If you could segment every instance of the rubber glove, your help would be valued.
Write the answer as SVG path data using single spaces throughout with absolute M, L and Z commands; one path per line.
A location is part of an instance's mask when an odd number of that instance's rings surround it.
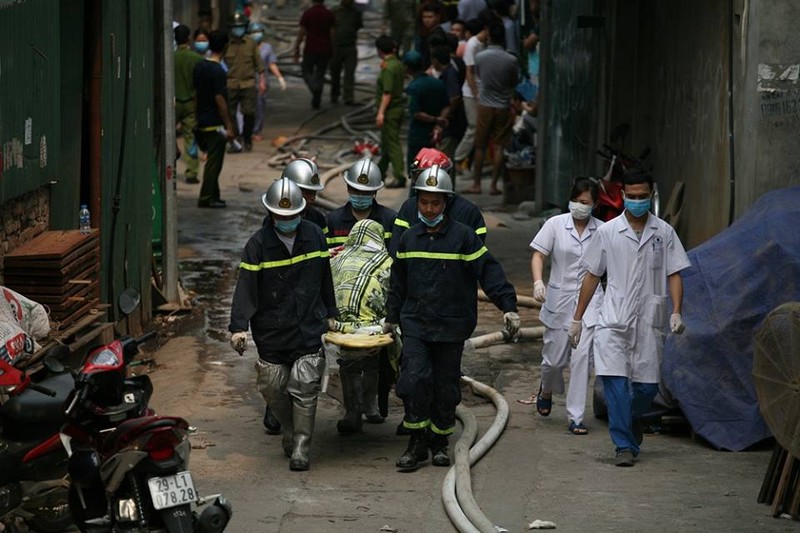
M 230 344 L 233 349 L 238 352 L 241 357 L 246 348 L 247 340 L 247 332 L 243 331 L 232 333 L 230 339 Z
M 678 335 L 682 334 L 685 329 L 681 314 L 675 313 L 671 315 L 669 323 L 670 323 L 670 328 L 671 332 Z
M 503 315 L 503 319 L 505 328 L 509 333 L 512 341 L 516 342 L 518 338 L 521 321 L 519 316 L 517 312 L 508 312 Z
M 338 331 L 338 326 L 337 321 L 333 318 L 328 318 L 327 321 L 327 326 L 329 331 Z
M 396 335 L 397 328 L 396 324 L 385 321 L 382 325 L 382 333 L 385 334 L 389 334 Z
M 534 291 L 533 296 L 534 300 L 540 303 L 544 303 L 546 296 L 546 285 L 540 280 L 534 281 Z
M 582 330 L 582 321 L 573 320 L 570 326 L 568 333 L 568 338 L 572 349 L 576 349 L 580 341 Z
M 281 77 L 277 79 L 281 90 L 284 91 L 286 90 L 287 86 L 287 84 L 284 78 L 282 77 Z

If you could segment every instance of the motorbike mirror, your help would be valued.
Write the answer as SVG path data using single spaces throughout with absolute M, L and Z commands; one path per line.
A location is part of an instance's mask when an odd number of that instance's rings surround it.
M 118 304 L 120 311 L 125 315 L 129 314 L 139 305 L 141 297 L 139 291 L 134 288 L 128 288 L 121 293 L 119 297 Z
M 45 368 L 49 371 L 53 373 L 59 374 L 65 372 L 65 367 L 56 357 L 48 355 L 43 360 L 43 364 Z

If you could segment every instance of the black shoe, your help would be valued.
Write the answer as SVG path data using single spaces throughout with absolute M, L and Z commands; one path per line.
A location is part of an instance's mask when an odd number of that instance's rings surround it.
M 281 432 L 281 425 L 270 409 L 267 405 L 263 419 L 263 423 L 266 433 L 270 435 L 279 435 Z
M 310 468 L 310 462 L 306 459 L 298 458 L 294 458 L 290 460 L 290 471 L 308 471 Z
M 321 100 L 321 96 L 318 94 L 314 94 L 312 98 L 312 100 L 311 105 L 313 109 L 318 109 L 320 108 Z
M 370 424 L 380 424 L 384 422 L 385 418 L 379 414 L 372 414 L 370 415 L 366 415 L 365 417 L 365 421 Z
M 253 148 L 252 142 L 248 142 L 247 140 L 244 144 L 244 152 L 252 152 L 252 148 Z
M 430 447 L 432 455 L 432 463 L 434 466 L 445 467 L 450 466 L 451 462 L 448 453 L 448 437 L 445 435 L 434 434 L 429 437 Z
M 198 202 L 197 206 L 200 208 L 226 208 L 226 202 L 219 200 L 213 200 L 215 201 L 203 202 Z
M 403 422 L 401 421 L 397 427 L 396 430 L 396 435 L 401 436 L 407 435 L 411 435 L 411 430 L 405 427 Z
M 199 184 L 200 182 L 200 180 L 196 177 L 187 177 L 185 181 L 186 181 L 187 184 Z
M 338 421 L 336 426 L 339 434 L 344 435 L 349 435 L 354 434 L 361 433 L 362 429 L 360 414 L 358 422 L 355 422 L 346 418 Z
M 428 453 L 427 432 L 424 430 L 414 430 L 411 435 L 407 449 L 396 462 L 396 467 L 402 471 L 414 471 L 420 464 L 428 459 Z

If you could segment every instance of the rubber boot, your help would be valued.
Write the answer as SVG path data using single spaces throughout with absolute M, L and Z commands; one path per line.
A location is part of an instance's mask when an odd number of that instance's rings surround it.
M 396 462 L 396 467 L 401 471 L 412 471 L 416 470 L 420 463 L 428 460 L 428 453 L 427 430 L 412 430 L 408 446 L 406 450 Z
M 274 415 L 271 410 L 269 405 L 266 406 L 265 414 L 263 419 L 263 423 L 266 433 L 270 435 L 277 435 L 281 433 L 281 424 Z
M 302 402 L 310 405 L 301 405 L 298 401 L 293 402 L 292 411 L 292 416 L 294 428 L 293 437 L 293 447 L 290 460 L 290 470 L 295 471 L 305 471 L 310 469 L 310 449 L 314 427 L 317 400 L 316 396 L 312 402 Z
M 348 371 L 340 366 L 340 377 L 342 389 L 342 400 L 346 411 L 343 419 L 337 422 L 337 430 L 342 435 L 347 435 L 360 433 L 362 428 L 362 414 L 363 410 L 361 400 L 363 391 L 362 384 L 361 372 Z
M 448 453 L 448 436 L 435 433 L 432 432 L 429 436 L 430 447 L 432 456 L 432 463 L 434 466 L 445 467 L 450 466 L 451 462 Z
M 282 445 L 284 453 L 288 457 L 290 457 L 293 449 L 293 427 L 292 404 L 289 396 L 284 394 L 278 399 L 273 399 L 269 407 L 270 411 L 274 416 L 278 422 L 282 430 Z
M 380 413 L 378 405 L 378 386 L 379 382 L 378 365 L 378 356 L 370 358 L 369 362 L 365 361 L 363 377 L 363 408 L 366 422 L 372 424 L 378 424 L 383 423 L 385 419 Z

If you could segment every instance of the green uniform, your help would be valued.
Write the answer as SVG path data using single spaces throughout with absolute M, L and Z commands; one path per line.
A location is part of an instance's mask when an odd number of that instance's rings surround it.
M 176 124 L 180 125 L 184 141 L 184 148 L 182 152 L 182 159 L 186 165 L 185 177 L 191 181 L 197 179 L 199 167 L 194 130 L 196 126 L 196 114 L 195 91 L 193 79 L 194 67 L 204 58 L 190 49 L 188 45 L 180 45 L 174 55 L 176 114 Z
M 258 49 L 259 47 L 255 41 L 246 36 L 241 39 L 232 39 L 229 43 L 224 58 L 225 63 L 228 67 L 227 78 L 228 100 L 229 113 L 235 117 L 238 108 L 243 116 L 242 132 L 238 132 L 238 122 L 234 119 L 234 125 L 237 137 L 242 136 L 246 149 L 251 143 L 251 138 L 254 124 L 257 94 L 256 83 L 256 74 L 261 74 L 266 70 Z
M 391 100 L 384 114 L 384 124 L 381 130 L 381 146 L 382 156 L 378 166 L 385 178 L 390 162 L 392 166 L 394 178 L 405 179 L 402 146 L 400 140 L 400 131 L 403 121 L 406 102 L 403 85 L 405 73 L 405 68 L 395 54 L 386 57 L 377 81 L 376 104 L 378 108 L 384 94 L 391 94 Z

